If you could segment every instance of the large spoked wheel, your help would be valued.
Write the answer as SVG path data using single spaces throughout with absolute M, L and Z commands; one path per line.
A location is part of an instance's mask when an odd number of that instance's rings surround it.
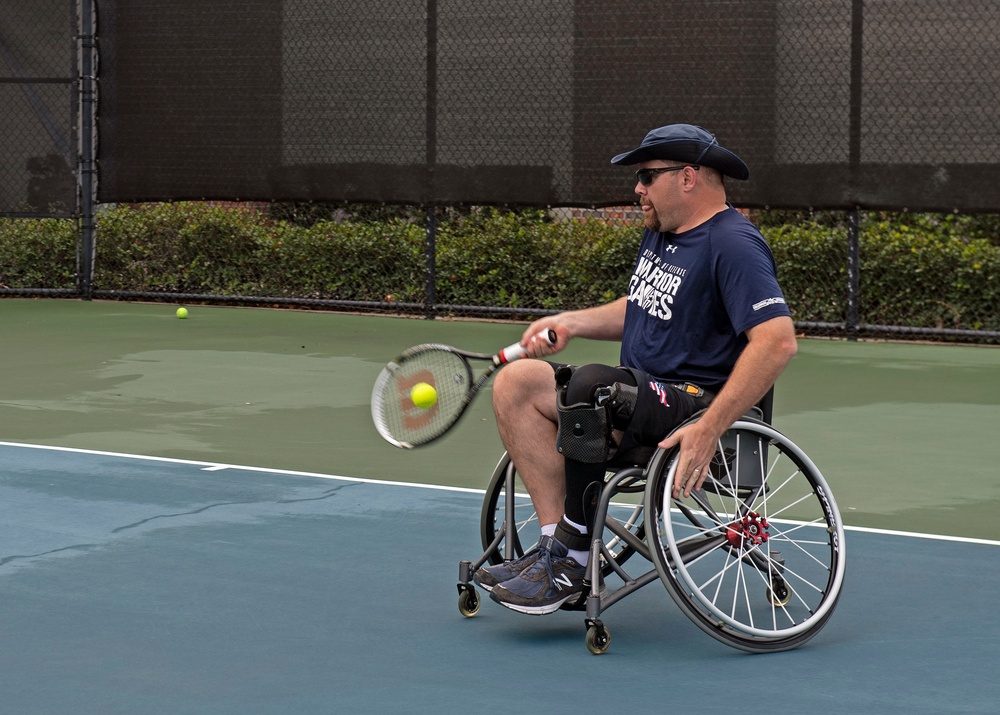
M 647 524 L 656 524 L 656 533 L 649 539 L 652 558 L 662 581 L 675 602 L 703 630 L 723 643 L 748 652 L 772 652 L 797 648 L 817 634 L 829 620 L 840 596 L 845 572 L 844 529 L 837 506 L 823 475 L 797 446 L 767 424 L 747 419 L 736 422 L 720 441 L 705 487 L 687 497 L 672 498 L 676 467 L 676 453 L 659 451 L 649 465 L 646 495 Z
M 521 556 L 538 542 L 540 535 L 540 526 L 530 498 L 509 456 L 505 452 L 496 466 L 486 493 L 481 514 L 481 537 L 484 550 L 488 549 L 501 529 L 504 533 L 498 545 L 489 555 L 489 563 L 496 564 Z M 612 518 L 616 518 L 623 527 L 637 536 L 639 540 L 644 539 L 643 504 L 614 505 Z M 604 535 L 606 544 L 616 563 L 623 564 L 635 551 L 623 540 L 606 530 Z M 506 525 L 508 505 L 512 515 L 510 526 Z M 610 565 L 605 565 L 602 571 L 606 577 L 611 571 Z

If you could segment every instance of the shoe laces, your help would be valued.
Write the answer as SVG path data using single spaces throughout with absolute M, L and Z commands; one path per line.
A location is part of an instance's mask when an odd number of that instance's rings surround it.
M 556 540 L 552 537 L 544 537 L 539 543 L 540 554 L 538 558 L 526 571 L 525 575 L 535 573 L 543 567 L 550 583 L 555 583 L 555 577 L 552 566 L 552 561 L 553 557 L 552 548 Z

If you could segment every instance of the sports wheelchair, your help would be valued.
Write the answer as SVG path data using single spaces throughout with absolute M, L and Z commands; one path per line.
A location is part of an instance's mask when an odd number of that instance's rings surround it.
M 834 497 L 819 470 L 800 448 L 770 425 L 771 392 L 760 405 L 732 425 L 719 442 L 704 487 L 689 496 L 672 497 L 676 466 L 676 450 L 644 448 L 610 461 L 593 523 L 605 525 L 592 539 L 589 572 L 590 591 L 562 609 L 585 611 L 586 644 L 591 653 L 602 654 L 610 647 L 610 631 L 601 618 L 604 611 L 633 592 L 659 579 L 681 610 L 705 633 L 732 647 L 755 654 L 795 649 L 813 638 L 828 623 L 840 596 L 845 574 L 845 530 Z M 540 538 L 538 520 L 515 467 L 505 452 L 497 464 L 485 496 L 481 516 L 482 555 L 475 561 L 459 562 L 459 610 L 466 618 L 476 615 L 482 602 L 471 577 L 480 566 L 520 557 Z M 624 567 L 633 555 L 642 556 L 641 573 L 628 573 Z M 612 587 L 612 574 L 622 582 Z M 683 424 L 700 419 L 700 412 Z

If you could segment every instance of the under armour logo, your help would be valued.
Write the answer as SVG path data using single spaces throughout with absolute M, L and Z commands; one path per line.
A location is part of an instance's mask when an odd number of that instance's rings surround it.
M 669 244 L 664 250 L 664 253 L 668 252 L 672 253 L 676 253 L 677 246 L 673 244 Z

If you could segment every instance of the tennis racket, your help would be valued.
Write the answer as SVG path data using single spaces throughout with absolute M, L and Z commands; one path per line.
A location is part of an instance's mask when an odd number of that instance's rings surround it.
M 425 445 L 441 437 L 455 425 L 490 378 L 503 365 L 526 356 L 526 349 L 516 342 L 493 355 L 469 352 L 441 344 L 423 344 L 409 348 L 383 368 L 374 385 L 371 398 L 372 419 L 380 435 L 393 446 L 407 449 Z M 423 382 L 436 390 L 436 400 L 430 406 L 420 407 L 414 403 L 413 388 Z M 484 373 L 475 380 L 471 361 L 484 361 L 489 363 Z M 556 341 L 556 333 L 550 329 L 538 335 L 552 346 Z

